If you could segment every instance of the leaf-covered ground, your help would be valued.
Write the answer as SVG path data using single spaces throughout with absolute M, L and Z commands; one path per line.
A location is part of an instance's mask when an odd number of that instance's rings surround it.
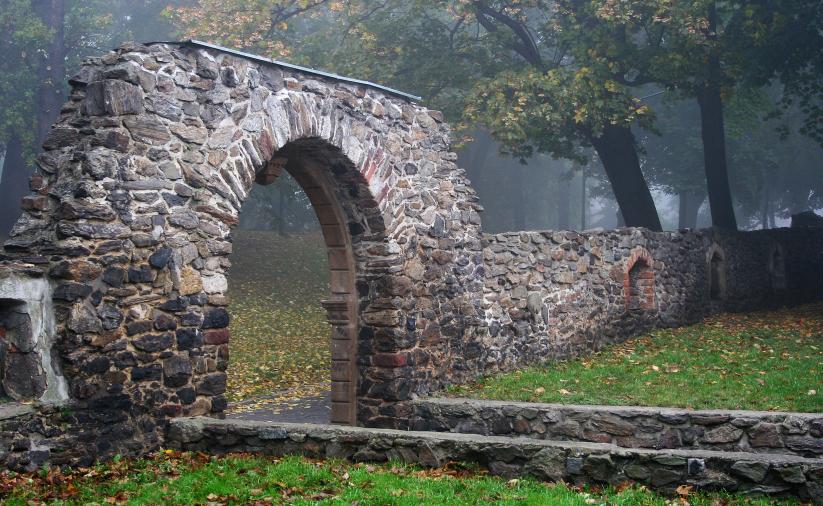
M 438 469 L 422 469 L 397 463 L 384 465 L 351 464 L 338 461 L 317 461 L 299 457 L 274 458 L 244 455 L 216 457 L 167 450 L 141 460 L 122 460 L 86 469 L 75 469 L 63 474 L 56 470 L 23 475 L 6 472 L 0 473 L 0 502 L 12 506 L 51 504 L 67 505 L 110 504 L 157 505 L 292 504 L 381 505 L 515 505 L 606 505 L 643 506 L 685 505 L 702 506 L 758 506 L 772 504 L 790 505 L 798 502 L 749 499 L 721 494 L 695 494 L 685 487 L 679 488 L 680 498 L 668 499 L 640 487 L 627 485 L 614 488 L 573 488 L 563 484 L 547 484 L 528 479 L 509 480 L 493 477 L 457 464 Z
M 300 234 L 282 237 L 273 232 L 236 230 L 233 234 L 234 247 L 229 275 L 231 358 L 228 374 L 228 396 L 231 401 L 246 401 L 243 406 L 251 410 L 257 397 L 268 397 L 267 402 L 300 398 L 315 395 L 327 389 L 330 376 L 330 328 L 320 301 L 328 295 L 328 269 L 325 245 L 320 232 Z
M 823 412 L 823 302 L 795 308 L 745 314 L 722 314 L 707 319 L 701 324 L 682 328 L 660 330 L 604 349 L 596 354 L 571 361 L 549 364 L 485 378 L 473 384 L 453 388 L 450 394 L 469 397 L 574 404 L 667 406 L 700 409 L 714 408 L 814 412 Z

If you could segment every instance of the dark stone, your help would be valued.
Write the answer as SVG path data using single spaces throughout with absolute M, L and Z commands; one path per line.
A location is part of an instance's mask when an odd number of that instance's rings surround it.
M 135 140 L 149 144 L 161 144 L 171 140 L 171 136 L 166 126 L 153 116 L 132 116 L 124 119 L 124 124 Z
M 186 209 L 172 212 L 172 213 L 168 218 L 170 224 L 189 230 L 197 228 L 199 225 L 199 220 L 196 213 Z
M 77 130 L 68 128 L 54 127 L 49 132 L 42 145 L 45 150 L 52 150 L 76 145 L 80 140 L 80 134 Z
M 123 313 L 113 304 L 107 303 L 100 306 L 97 310 L 98 316 L 102 322 L 103 329 L 108 330 L 112 330 L 120 326 L 123 321 L 124 317 Z
M 760 447 L 779 448 L 784 446 L 780 435 L 780 426 L 777 424 L 762 422 L 754 426 L 748 431 L 749 443 L 752 447 Z
M 209 374 L 197 381 L 196 388 L 198 395 L 213 396 L 223 394 L 226 390 L 226 375 L 223 373 L 215 373 L 213 374 Z
M 114 358 L 114 365 L 119 369 L 123 369 L 137 365 L 137 361 L 135 356 L 132 352 L 125 351 L 117 353 Z
M 203 315 L 199 313 L 195 312 L 188 312 L 180 315 L 180 321 L 181 325 L 186 326 L 200 326 L 203 321 Z
M 162 378 L 163 366 L 157 363 L 142 367 L 133 367 L 131 371 L 131 380 L 136 382 L 139 381 L 158 381 Z
M 139 350 L 147 352 L 154 352 L 161 351 L 171 348 L 173 341 L 173 334 L 165 333 L 163 334 L 147 334 L 133 340 L 133 345 Z
M 735 475 L 743 477 L 753 482 L 758 483 L 762 481 L 765 477 L 769 467 L 768 462 L 740 461 L 731 466 L 731 470 Z
M 218 396 L 212 397 L 211 401 L 212 405 L 211 411 L 214 413 L 220 413 L 226 410 L 228 406 L 228 402 L 225 396 L 220 395 Z
M 72 302 L 88 297 L 92 292 L 92 287 L 86 284 L 73 282 L 68 282 L 60 285 L 54 290 L 53 297 L 54 299 Z
M 199 348 L 203 346 L 203 334 L 199 329 L 193 328 L 181 328 L 176 331 L 177 348 L 180 350 L 190 350 L 194 348 Z
M 90 83 L 87 87 L 86 96 L 82 105 L 83 113 L 89 116 L 98 116 L 105 115 L 114 116 L 130 114 L 140 114 L 143 110 L 143 94 L 139 87 L 120 80 L 107 79 Z
M 823 439 L 803 436 L 787 436 L 785 439 L 785 446 L 788 448 L 797 452 L 807 453 L 823 454 Z
M 193 403 L 196 399 L 196 390 L 192 387 L 187 387 L 181 389 L 176 392 L 178 398 L 182 404 L 189 404 Z
M 103 273 L 102 280 L 112 287 L 122 287 L 127 279 L 127 271 L 122 268 L 112 266 L 107 268 Z
M 151 320 L 136 320 L 138 321 L 129 322 L 126 326 L 126 332 L 128 336 L 132 336 L 138 334 L 144 333 L 149 331 L 152 329 L 153 323 Z
M 230 318 L 228 312 L 225 308 L 217 308 L 208 311 L 205 313 L 202 328 L 207 329 L 228 327 Z
M 163 361 L 163 367 L 164 385 L 171 387 L 180 387 L 186 384 L 192 375 L 192 368 L 188 358 L 180 356 L 174 356 Z
M 85 372 L 92 374 L 100 374 L 106 372 L 110 368 L 111 362 L 107 357 L 103 356 L 99 356 L 87 362 L 84 368 Z
M 107 221 L 111 221 L 117 216 L 110 206 L 85 202 L 81 200 L 68 200 L 61 203 L 57 211 L 56 216 L 60 219 L 72 220 L 79 219 L 95 219 Z
M 172 257 L 173 251 L 171 248 L 166 247 L 162 247 L 150 256 L 148 260 L 150 265 L 156 268 L 160 269 L 164 268 L 168 264 Z
M 156 272 L 152 270 L 148 265 L 144 265 L 139 267 L 133 267 L 128 269 L 128 281 L 131 283 L 149 283 L 153 282 L 156 277 Z
M 154 319 L 154 325 L 155 329 L 160 330 L 175 330 L 177 327 L 177 323 L 176 319 L 171 316 L 164 313 L 158 313 Z
M 45 391 L 47 386 L 46 379 L 40 363 L 40 356 L 35 353 L 5 353 L 4 375 L 1 382 L 6 394 L 18 401 L 33 400 L 40 397 Z
M 181 296 L 169 300 L 157 306 L 160 310 L 175 312 L 185 310 L 189 305 L 189 298 L 185 296 Z

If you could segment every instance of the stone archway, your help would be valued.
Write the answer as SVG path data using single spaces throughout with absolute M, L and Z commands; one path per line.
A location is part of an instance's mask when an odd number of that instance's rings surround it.
M 330 274 L 330 294 L 321 303 L 326 310 L 331 328 L 331 423 L 356 424 L 356 396 L 358 380 L 357 359 L 357 338 L 360 325 L 358 313 L 359 303 L 356 285 L 369 283 L 364 273 L 367 259 L 361 254 L 367 249 L 385 240 L 381 218 L 373 212 L 379 207 L 372 198 L 366 181 L 340 149 L 319 138 L 306 138 L 288 143 L 277 151 L 263 169 L 257 172 L 255 180 L 257 184 L 270 184 L 286 170 L 296 180 L 308 197 L 320 224 L 327 252 Z
M 449 131 L 440 114 L 418 106 L 391 90 L 196 43 L 127 45 L 101 58 L 89 60 L 72 82 L 71 98 L 44 144 L 31 185 L 34 192 L 23 200 L 24 213 L 5 246 L 4 259 L 45 274 L 54 303 L 55 365 L 68 382 L 68 402 L 77 413 L 95 412 L 94 420 L 104 420 L 101 447 L 87 449 L 93 456 L 154 445 L 167 417 L 223 413 L 230 346 L 225 273 L 232 247 L 230 233 L 254 182 L 272 179 L 278 170 L 287 169 L 308 193 L 322 225 L 332 268 L 332 294 L 324 303 L 334 328 L 334 422 L 394 427 L 403 416 L 397 403 L 438 388 L 475 367 L 458 359 L 477 337 L 472 332 L 481 311 L 482 245 L 476 196 L 448 150 Z M 91 422 L 75 424 L 87 430 Z

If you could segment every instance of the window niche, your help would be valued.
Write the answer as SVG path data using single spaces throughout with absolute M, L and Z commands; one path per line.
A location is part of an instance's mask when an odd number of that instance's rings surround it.
M 31 319 L 24 301 L 12 299 L 0 299 L 0 386 L 2 386 L 2 394 L 15 400 L 31 400 L 39 398 L 45 393 L 47 386 L 46 376 L 42 368 L 40 356 L 36 349 L 36 344 Z
M 727 291 L 726 270 L 726 259 L 724 250 L 714 243 L 707 253 L 707 268 L 709 292 L 710 301 L 720 301 L 725 300 Z
M 787 288 L 785 255 L 783 249 L 780 245 L 774 244 L 770 252 L 768 269 L 770 277 L 770 282 L 772 290 L 783 290 Z
M 638 311 L 654 309 L 655 305 L 654 294 L 654 280 L 653 261 L 649 253 L 643 249 L 633 251 L 627 264 L 627 269 L 624 280 L 624 289 L 626 308 L 629 311 Z

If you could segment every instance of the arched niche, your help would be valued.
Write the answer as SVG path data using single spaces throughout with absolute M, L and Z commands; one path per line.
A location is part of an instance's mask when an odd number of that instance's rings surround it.
M 627 259 L 624 277 L 624 294 L 626 311 L 635 311 L 650 310 L 655 308 L 654 283 L 655 279 L 653 267 L 653 259 L 647 250 L 643 248 L 635 248 Z
M 726 299 L 727 293 L 727 274 L 726 255 L 724 249 L 714 242 L 708 250 L 706 254 L 706 263 L 708 286 L 708 293 L 710 301 L 722 301 Z

